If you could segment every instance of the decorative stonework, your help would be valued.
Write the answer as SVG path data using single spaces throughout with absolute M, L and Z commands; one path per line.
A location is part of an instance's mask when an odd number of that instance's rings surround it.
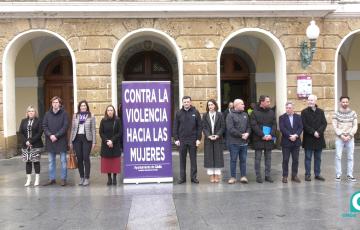
M 111 103 L 111 56 L 116 43 L 124 36 L 131 31 L 142 28 L 152 28 L 160 30 L 172 36 L 180 48 L 183 56 L 183 77 L 184 95 L 191 95 L 195 105 L 201 112 L 205 112 L 205 103 L 207 99 L 217 97 L 217 66 L 218 51 L 224 39 L 234 32 L 244 28 L 260 28 L 268 31 L 276 36 L 284 47 L 287 60 L 286 67 L 288 88 L 287 92 L 288 98 L 294 101 L 298 111 L 307 106 L 303 100 L 298 100 L 296 96 L 296 78 L 298 74 L 307 73 L 313 77 L 314 93 L 319 96 L 319 105 L 326 110 L 329 124 L 327 133 L 331 134 L 330 115 L 334 109 L 334 61 L 336 49 L 342 38 L 352 31 L 360 28 L 360 18 L 354 18 L 350 19 L 344 18 L 333 19 L 315 18 L 321 30 L 313 63 L 305 71 L 301 68 L 299 58 L 299 43 L 305 39 L 305 31 L 309 21 L 309 18 L 257 18 L 199 18 L 125 19 L 0 19 L 0 54 L 3 55 L 6 46 L 17 34 L 33 29 L 41 29 L 55 32 L 66 39 L 74 51 L 76 60 L 77 86 L 77 93 L 78 99 L 87 99 L 98 119 L 98 125 L 106 106 Z M 2 103 L 2 92 L 1 90 L 0 103 L 0 152 L 4 150 L 9 144 L 14 142 L 3 136 Z

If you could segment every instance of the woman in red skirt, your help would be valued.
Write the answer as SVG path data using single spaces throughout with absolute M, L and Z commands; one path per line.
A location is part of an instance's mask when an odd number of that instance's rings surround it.
M 120 173 L 121 162 L 120 157 L 121 157 L 122 135 L 122 128 L 120 118 L 119 120 L 115 113 L 115 109 L 112 105 L 108 105 L 106 109 L 104 118 L 101 120 L 100 124 L 99 133 L 102 140 L 101 147 L 101 173 L 108 173 L 108 180 L 107 185 L 116 185 L 117 183 L 116 177 L 117 173 Z M 113 178 L 111 178 L 111 174 L 113 174 Z

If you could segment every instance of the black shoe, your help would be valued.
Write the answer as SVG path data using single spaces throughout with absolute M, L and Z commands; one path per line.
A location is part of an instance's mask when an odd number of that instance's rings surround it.
M 179 179 L 177 183 L 180 184 L 182 184 L 186 182 L 186 179 Z
M 107 182 L 107 186 L 108 186 L 112 185 L 112 181 L 110 177 Z
M 49 180 L 44 184 L 43 185 L 43 186 L 47 186 L 51 185 L 56 184 L 56 180 Z
M 257 183 L 263 183 L 263 181 L 261 177 L 257 177 L 256 180 Z
M 325 178 L 319 175 L 320 176 L 315 176 L 315 178 L 316 180 L 325 181 Z
M 311 181 L 311 176 L 310 175 L 306 175 L 305 177 L 305 181 Z
M 299 176 L 292 176 L 291 182 L 292 181 L 293 181 L 297 183 L 301 183 L 301 180 L 297 177 Z
M 112 185 L 117 185 L 117 180 L 115 176 L 112 181 Z
M 63 186 L 66 186 L 67 185 L 66 180 L 61 180 L 61 184 L 59 185 Z
M 273 183 L 274 182 L 272 178 L 270 176 L 266 176 L 265 178 L 265 182 L 266 181 L 270 183 Z
M 283 177 L 282 179 L 282 183 L 288 183 L 288 181 L 287 177 Z
M 191 178 L 191 182 L 197 184 L 199 184 L 199 180 L 197 178 L 193 178 L 192 180 Z

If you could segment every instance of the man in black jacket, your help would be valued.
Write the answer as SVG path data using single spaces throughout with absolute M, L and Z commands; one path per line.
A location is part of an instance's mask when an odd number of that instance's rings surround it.
M 265 162 L 265 181 L 272 183 L 274 183 L 270 175 L 271 167 L 271 153 L 274 143 L 275 134 L 276 130 L 276 120 L 275 113 L 270 107 L 270 97 L 262 95 L 259 98 L 259 106 L 255 107 L 254 111 L 251 113 L 250 122 L 252 130 L 253 138 L 253 143 L 255 151 L 255 163 L 256 181 L 261 184 L 263 181 L 261 174 L 261 159 L 262 153 L 264 150 Z
M 197 148 L 200 144 L 202 128 L 201 123 L 201 119 L 200 114 L 196 108 L 191 105 L 191 97 L 185 95 L 182 100 L 183 106 L 180 110 L 176 112 L 174 122 L 173 133 L 175 144 L 179 146 L 180 168 L 180 177 L 178 183 L 181 184 L 186 182 L 186 164 L 187 152 L 189 151 L 190 158 L 191 164 L 191 182 L 198 184 L 199 182 L 197 178 L 197 161 L 196 157 L 197 153 Z
M 316 104 L 317 98 L 315 95 L 310 95 L 308 98 L 308 107 L 302 110 L 301 114 L 303 126 L 303 141 L 302 145 L 305 150 L 305 181 L 311 181 L 311 163 L 312 155 L 314 155 L 314 172 L 316 180 L 324 181 L 326 179 L 320 175 L 321 169 L 321 157 L 322 149 L 326 147 L 324 136 L 324 133 L 327 126 L 327 123 L 323 109 L 318 108 Z
M 66 157 L 67 147 L 67 133 L 69 122 L 68 115 L 62 107 L 62 101 L 60 97 L 56 96 L 51 99 L 52 106 L 49 111 L 45 115 L 43 121 L 43 128 L 45 136 L 46 151 L 48 152 L 49 160 L 49 181 L 45 185 L 51 185 L 56 183 L 56 153 L 60 153 L 61 167 L 61 185 L 64 186 L 66 185 L 67 173 L 67 161 Z

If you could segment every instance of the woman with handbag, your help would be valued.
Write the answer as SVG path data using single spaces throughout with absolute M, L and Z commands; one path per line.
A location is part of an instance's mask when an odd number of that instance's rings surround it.
M 80 179 L 79 185 L 87 186 L 89 185 L 90 167 L 91 167 L 90 160 L 90 156 L 91 150 L 93 150 L 96 144 L 96 124 L 95 117 L 91 114 L 87 100 L 83 100 L 78 103 L 78 111 L 73 117 L 72 122 L 72 126 L 70 138 L 70 149 L 74 150 L 76 154 Z M 85 172 L 83 171 L 85 167 Z
M 99 133 L 102 140 L 101 147 L 101 173 L 108 173 L 108 180 L 107 185 L 116 185 L 117 183 L 116 177 L 117 173 L 120 173 L 121 161 L 120 156 L 121 158 L 122 134 L 122 127 L 120 119 L 116 116 L 116 112 L 115 108 L 111 104 L 106 108 L 104 117 L 100 123 Z M 113 174 L 113 178 L 111 178 L 111 174 Z
M 26 111 L 26 118 L 22 120 L 19 128 L 19 132 L 22 139 L 22 157 L 24 162 L 26 162 L 26 170 L 27 178 L 26 182 L 24 186 L 30 186 L 31 183 L 32 165 L 34 165 L 35 173 L 35 179 L 34 186 L 38 186 L 40 179 L 40 156 L 44 146 L 41 138 L 43 133 L 43 130 L 41 121 L 38 117 L 38 113 L 34 107 L 30 105 Z

